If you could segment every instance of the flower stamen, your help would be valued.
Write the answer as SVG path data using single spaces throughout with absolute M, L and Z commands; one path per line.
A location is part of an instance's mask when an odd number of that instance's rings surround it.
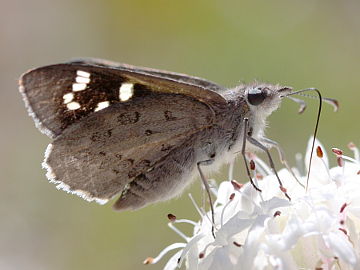
M 236 191 L 238 191 L 245 185 L 238 182 L 235 180 L 231 180 L 231 183 Z
M 161 260 L 163 256 L 164 256 L 170 251 L 176 249 L 183 248 L 187 245 L 184 243 L 175 243 L 168 246 L 161 251 L 158 256 L 154 258 L 150 257 L 146 258 L 143 263 L 144 264 L 155 264 L 160 260 Z
M 360 160 L 360 152 L 358 148 L 354 143 L 350 142 L 348 145 L 348 147 L 352 152 L 353 150 L 354 156 L 354 158 L 359 164 Z
M 169 229 L 170 228 L 181 237 L 187 242 L 191 239 L 188 237 L 178 229 L 174 226 L 172 222 L 169 222 L 168 225 Z
M 242 247 L 243 246 L 239 243 L 235 241 L 233 241 L 233 244 L 238 247 Z
M 221 215 L 221 221 L 220 223 L 222 228 L 223 224 L 223 219 L 225 211 L 228 206 L 233 200 L 235 196 L 235 193 L 232 193 L 229 198 L 229 200 L 225 205 L 222 210 Z

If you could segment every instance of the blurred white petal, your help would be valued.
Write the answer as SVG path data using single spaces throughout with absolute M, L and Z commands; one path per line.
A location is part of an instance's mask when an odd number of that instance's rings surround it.
M 222 270 L 235 269 L 258 270 L 273 270 L 322 269 L 335 270 L 360 269 L 360 187 L 359 162 L 349 157 L 344 156 L 344 167 L 336 166 L 330 169 L 325 149 L 316 139 L 310 178 L 307 191 L 296 182 L 291 174 L 283 168 L 278 173 L 292 201 L 287 200 L 280 189 L 277 178 L 272 174 L 266 175 L 258 184 L 262 190 L 261 194 L 254 189 L 252 185 L 248 183 L 240 188 L 234 188 L 233 184 L 229 181 L 222 182 L 217 191 L 217 198 L 214 204 L 215 212 L 215 240 L 211 233 L 210 212 L 199 221 L 194 229 L 194 236 L 186 243 L 184 248 L 171 258 L 165 270 L 171 270 L 178 263 L 175 259 L 181 257 L 181 261 L 185 260 L 186 269 L 207 269 Z M 306 167 L 308 164 L 312 140 L 310 138 L 306 155 Z M 323 157 L 318 157 L 316 153 L 316 146 L 322 147 Z M 307 175 L 299 177 L 302 183 L 306 183 Z M 357 149 L 352 149 L 355 154 Z

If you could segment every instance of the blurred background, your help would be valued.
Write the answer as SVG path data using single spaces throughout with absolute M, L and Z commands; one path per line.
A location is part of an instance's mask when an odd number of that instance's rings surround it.
M 330 106 L 324 106 L 320 124 L 319 138 L 327 148 L 340 147 L 348 152 L 346 145 L 351 141 L 359 145 L 359 109 L 360 87 L 359 83 L 360 67 L 360 2 L 356 0 L 339 1 L 331 0 L 245 0 L 197 0 L 167 1 L 163 0 L 121 1 L 67 0 L 57 1 L 35 0 L 2 0 L 0 12 L 0 69 L 0 117 L 1 121 L 0 144 L 0 269 L 161 269 L 169 256 L 156 265 L 143 266 L 142 261 L 148 256 L 155 256 L 168 244 L 184 241 L 168 228 L 166 215 L 171 212 L 181 218 L 199 219 L 187 195 L 190 191 L 200 202 L 198 181 L 179 198 L 134 212 L 119 213 L 112 211 L 110 205 L 101 206 L 57 190 L 54 185 L 48 183 L 41 165 L 44 151 L 50 140 L 38 131 L 28 116 L 17 88 L 17 81 L 20 74 L 31 68 L 64 61 L 77 57 L 98 57 L 115 61 L 191 74 L 209 79 L 229 87 L 255 79 L 292 86 L 296 89 L 316 87 L 326 96 L 338 99 L 341 105 L 340 111 L 335 114 Z M 286 151 L 290 164 L 295 165 L 294 157 L 297 152 L 304 153 L 308 138 L 312 133 L 316 117 L 317 101 L 308 99 L 309 109 L 302 115 L 297 114 L 298 105 L 286 100 L 280 109 L 271 116 L 267 135 L 281 144 Z M 240 166 L 236 166 L 236 177 L 240 182 L 246 180 Z M 215 177 L 219 181 L 226 178 L 227 167 Z M 190 236 L 192 228 L 186 226 L 180 228 Z

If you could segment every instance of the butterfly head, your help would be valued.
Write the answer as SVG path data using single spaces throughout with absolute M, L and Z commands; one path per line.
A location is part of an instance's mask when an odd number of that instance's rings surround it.
M 269 116 L 272 112 L 278 108 L 282 100 L 283 96 L 290 93 L 292 90 L 292 88 L 278 85 L 265 84 L 253 83 L 255 84 L 248 85 L 245 89 L 245 95 L 246 101 L 249 106 L 251 110 L 255 110 L 262 113 Z

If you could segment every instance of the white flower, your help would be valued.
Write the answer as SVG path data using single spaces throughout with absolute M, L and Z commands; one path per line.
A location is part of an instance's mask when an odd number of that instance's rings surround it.
M 202 219 L 197 223 L 187 220 L 176 220 L 175 216 L 171 216 L 169 226 L 184 238 L 184 243 L 176 243 L 169 246 L 155 259 L 147 259 L 144 263 L 156 263 L 164 254 L 173 249 L 180 249 L 168 262 L 164 269 L 168 270 L 175 269 L 185 262 L 187 269 L 218 269 L 225 270 L 229 269 L 264 270 L 276 269 L 280 270 L 315 269 L 326 269 L 330 270 L 339 269 L 360 269 L 360 163 L 358 150 L 352 143 L 348 146 L 354 153 L 354 158 L 344 156 L 341 150 L 333 149 L 339 165 L 330 169 L 327 156 L 321 144 L 316 141 L 310 176 L 307 189 L 301 186 L 287 170 L 283 169 L 278 172 L 279 176 L 292 200 L 285 199 L 284 193 L 280 190 L 276 177 L 262 161 L 254 156 L 256 171 L 254 179 L 263 192 L 257 192 L 250 184 L 240 185 L 233 181 L 226 181 L 222 182 L 216 192 L 217 198 L 214 204 L 215 214 L 215 240 L 212 234 L 211 213 L 205 213 L 194 203 Z M 193 236 L 188 237 L 177 229 L 173 224 L 188 222 L 194 226 Z M 312 139 L 310 139 L 305 160 L 306 167 L 310 156 Z M 298 172 L 298 179 L 305 187 L 307 178 Z

